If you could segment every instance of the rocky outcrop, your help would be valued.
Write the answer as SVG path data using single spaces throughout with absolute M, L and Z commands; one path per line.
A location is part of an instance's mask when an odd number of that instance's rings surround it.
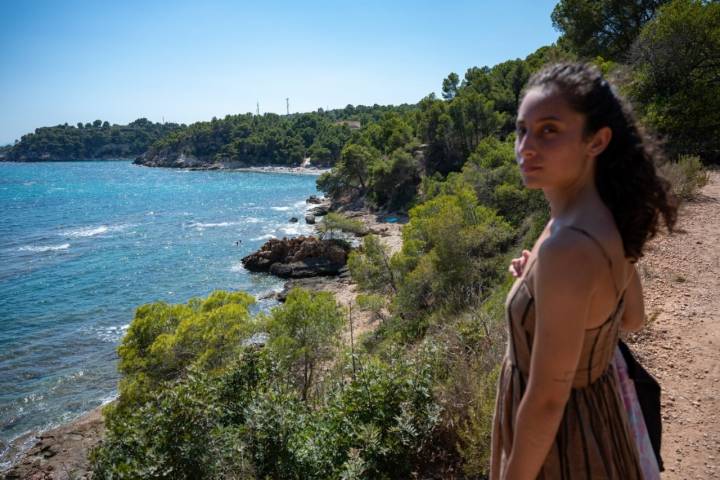
M 294 287 L 302 288 L 314 291 L 329 291 L 333 293 L 338 301 L 347 300 L 348 295 L 357 292 L 352 286 L 353 285 L 350 273 L 347 266 L 345 266 L 339 270 L 337 276 L 329 277 L 314 277 L 291 279 L 286 281 L 281 291 L 272 293 L 272 297 L 280 302 L 285 302 L 288 294 Z
M 308 173 L 316 174 L 321 171 L 314 167 L 302 168 L 295 164 L 257 164 L 226 158 L 218 159 L 214 156 L 197 156 L 186 150 L 178 150 L 170 148 L 160 150 L 151 149 L 136 158 L 133 163 L 139 165 L 153 167 L 178 168 L 192 170 L 243 170 L 248 169 L 258 171 L 275 172 L 273 171 Z
M 61 426 L 36 436 L 36 442 L 12 468 L 0 473 L 0 478 L 8 480 L 33 479 L 91 479 L 91 465 L 87 458 L 88 452 L 100 442 L 104 436 L 104 420 L 99 406 L 87 414 L 72 422 Z
M 326 204 L 321 204 L 308 210 L 307 213 L 316 216 L 314 217 L 328 215 L 326 214 L 330 211 L 330 207 L 329 203 L 324 203 Z
M 335 240 L 321 240 L 315 237 L 300 236 L 295 238 L 270 239 L 256 252 L 240 259 L 247 270 L 255 272 L 268 272 L 282 278 L 301 278 L 328 275 L 337 275 L 346 263 L 350 247 L 346 242 Z
M 202 167 L 206 168 L 210 162 L 206 159 L 202 159 L 183 151 L 178 152 L 172 149 L 156 150 L 150 149 L 135 159 L 133 164 L 155 167 L 188 168 L 197 168 Z

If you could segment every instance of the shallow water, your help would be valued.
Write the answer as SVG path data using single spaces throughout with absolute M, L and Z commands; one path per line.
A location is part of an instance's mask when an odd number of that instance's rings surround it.
M 313 227 L 304 223 L 305 198 L 317 192 L 313 175 L 269 173 L 184 171 L 138 167 L 126 161 L 21 164 L 0 163 L 0 467 L 7 465 L 8 444 L 26 432 L 39 431 L 69 420 L 113 398 L 116 393 L 116 348 L 138 305 L 158 300 L 177 303 L 221 289 L 244 290 L 254 295 L 283 286 L 279 279 L 245 271 L 239 259 L 260 247 L 268 238 L 313 233 Z M 261 301 L 254 310 L 270 308 L 272 301 Z M 288 223 L 290 216 L 299 217 L 300 223 Z

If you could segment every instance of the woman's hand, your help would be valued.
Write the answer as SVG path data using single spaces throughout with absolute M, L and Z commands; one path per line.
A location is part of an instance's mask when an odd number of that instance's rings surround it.
M 523 250 L 521 256 L 517 258 L 512 259 L 510 265 L 508 269 L 511 274 L 516 278 L 521 276 L 524 270 L 526 264 L 531 252 L 527 250 Z

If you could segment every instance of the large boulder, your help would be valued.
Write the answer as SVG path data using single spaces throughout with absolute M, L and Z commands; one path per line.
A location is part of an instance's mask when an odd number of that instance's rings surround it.
M 247 270 L 255 272 L 267 272 L 283 278 L 300 278 L 327 275 L 337 275 L 346 263 L 350 248 L 348 244 L 340 240 L 322 240 L 315 237 L 300 236 L 295 238 L 270 239 L 257 251 L 241 259 L 244 266 Z
M 327 215 L 330 209 L 329 204 L 321 204 L 319 205 L 309 209 L 307 213 L 309 213 L 317 217 L 318 216 L 322 216 Z

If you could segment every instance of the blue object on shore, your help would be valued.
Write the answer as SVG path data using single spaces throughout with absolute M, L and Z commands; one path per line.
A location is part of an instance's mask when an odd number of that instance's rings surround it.
M 385 217 L 385 222 L 390 223 L 396 223 L 398 220 L 398 218 L 396 217 Z

